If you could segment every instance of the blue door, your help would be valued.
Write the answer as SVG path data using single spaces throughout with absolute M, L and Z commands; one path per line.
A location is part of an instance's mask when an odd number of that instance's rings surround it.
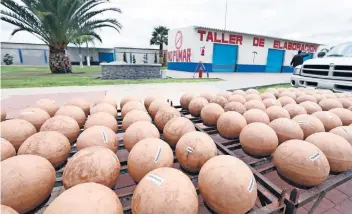
M 309 59 L 312 59 L 313 57 L 313 53 L 310 53 L 309 55 L 303 58 L 303 61 L 305 61 Z
M 110 62 L 114 61 L 114 54 L 112 53 L 99 52 L 99 62 Z
M 284 59 L 284 55 L 285 51 L 283 50 L 272 49 L 268 49 L 268 53 L 266 67 L 265 72 L 270 72 L 279 73 L 281 72 Z
M 215 72 L 234 72 L 237 59 L 237 56 L 238 46 L 234 45 L 230 45 L 220 44 L 214 43 L 213 50 L 213 66 L 212 70 Z

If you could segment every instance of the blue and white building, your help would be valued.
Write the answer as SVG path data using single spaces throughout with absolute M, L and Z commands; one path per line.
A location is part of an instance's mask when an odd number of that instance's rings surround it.
M 89 55 L 91 59 L 90 61 L 91 65 L 98 65 L 102 62 L 123 61 L 123 54 L 126 53 L 127 63 L 133 63 L 133 55 L 135 58 L 137 63 L 144 63 L 153 64 L 155 60 L 155 52 L 157 56 L 157 62 L 159 62 L 159 49 L 145 48 L 118 47 L 110 48 L 89 46 L 89 51 L 84 44 L 81 48 L 81 52 L 84 64 L 88 63 L 87 62 L 86 57 Z M 49 48 L 46 44 L 19 43 L 1 42 L 1 64 L 4 64 L 3 58 L 7 53 L 13 57 L 13 65 L 24 65 L 43 66 L 48 65 L 49 55 Z M 67 54 L 68 54 L 73 65 L 79 65 L 80 61 L 79 48 L 70 44 L 67 49 Z
M 313 58 L 320 48 L 320 44 L 309 42 L 291 40 L 266 36 L 226 30 L 195 26 L 170 30 L 168 36 L 168 69 L 173 70 L 194 72 L 198 63 L 202 62 L 208 72 L 292 72 L 293 70 L 290 64 L 293 56 L 300 50 L 309 54 L 305 59 Z

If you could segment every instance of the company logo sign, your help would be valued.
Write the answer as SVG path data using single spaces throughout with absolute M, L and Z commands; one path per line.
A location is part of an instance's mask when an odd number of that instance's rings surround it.
M 178 31 L 175 36 L 175 46 L 176 50 L 174 50 L 168 51 L 168 61 L 171 62 L 190 62 L 191 60 L 191 48 L 186 48 L 182 49 L 183 41 L 183 35 L 181 31 Z
M 180 31 L 178 31 L 175 38 L 175 45 L 176 49 L 180 49 L 182 47 L 183 37 L 182 32 Z

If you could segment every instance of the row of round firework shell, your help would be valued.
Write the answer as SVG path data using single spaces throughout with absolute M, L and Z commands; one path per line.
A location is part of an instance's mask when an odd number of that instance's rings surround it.
M 216 126 L 220 136 L 227 139 L 239 139 L 243 149 L 246 153 L 255 157 L 264 157 L 273 154 L 275 166 L 280 174 L 295 184 L 305 186 L 314 186 L 324 181 L 331 172 L 343 172 L 350 169 L 352 165 L 352 117 L 351 104 L 352 99 L 350 93 L 335 93 L 325 90 L 286 88 L 269 88 L 263 94 L 254 89 L 232 91 L 220 92 L 216 94 L 204 93 L 197 96 L 192 93 L 186 93 L 181 97 L 180 102 L 183 108 L 188 110 L 193 117 L 200 117 L 206 126 Z
M 12 208 L 21 213 L 31 210 L 44 201 L 49 195 L 55 183 L 55 168 L 60 166 L 68 157 L 70 150 L 70 143 L 75 143 L 79 151 L 72 157 L 64 168 L 63 183 L 66 191 L 53 201 L 44 213 L 87 213 L 92 210 L 104 212 L 108 211 L 122 213 L 122 207 L 116 195 L 109 189 L 114 186 L 119 175 L 120 164 L 116 154 L 118 144 L 115 132 L 117 131 L 116 108 L 110 100 L 104 97 L 104 102 L 97 103 L 90 111 L 90 115 L 85 123 L 80 123 L 80 111 L 70 111 L 75 106 L 81 109 L 86 116 L 86 111 L 76 103 L 62 107 L 54 112 L 54 101 L 45 100 L 48 104 L 45 111 L 48 115 L 41 125 L 34 124 L 35 119 L 22 115 L 39 115 L 41 108 L 22 111 L 35 113 L 21 114 L 20 119 L 7 120 L 2 123 L 2 148 L 9 147 L 8 157 L 1 162 L 3 174 L 7 174 L 2 181 L 3 197 L 1 209 L 6 211 Z M 228 168 L 227 173 L 236 168 L 245 172 L 238 178 L 240 182 L 245 178 L 245 183 L 239 182 L 227 185 L 230 190 L 242 189 L 250 183 L 251 189 L 243 193 L 241 198 L 234 198 L 234 202 L 238 203 L 238 207 L 226 206 L 221 206 L 222 200 L 213 200 L 212 195 L 214 179 L 221 180 L 220 176 L 208 170 L 201 174 L 202 181 L 199 185 L 203 197 L 211 208 L 218 211 L 232 210 L 241 212 L 245 212 L 253 206 L 256 199 L 256 184 L 252 173 L 244 163 L 233 157 L 222 157 L 216 158 L 216 147 L 212 139 L 207 135 L 196 131 L 191 121 L 181 117 L 179 112 L 162 99 L 154 99 L 148 107 L 151 118 L 146 116 L 146 108 L 141 107 L 140 102 L 133 99 L 121 105 L 122 111 L 125 146 L 130 152 L 128 159 L 128 169 L 130 174 L 136 182 L 140 182 L 134 194 L 132 202 L 132 209 L 135 214 L 147 210 L 173 210 L 175 214 L 182 210 L 186 213 L 195 213 L 198 208 L 198 201 L 194 186 L 186 175 L 179 171 L 171 168 L 173 161 L 172 146 L 176 151 L 176 157 L 183 168 L 192 172 L 198 172 L 208 162 L 217 165 L 221 168 Z M 165 200 L 176 191 L 183 189 L 183 193 L 176 198 L 174 203 L 168 204 L 160 203 L 160 194 L 164 193 Z M 147 191 L 150 185 L 157 185 L 159 196 L 151 199 Z M 230 165 L 222 166 L 222 158 L 228 158 Z M 166 143 L 159 139 L 159 130 L 163 132 Z M 104 197 L 105 204 L 93 203 L 101 197 Z M 79 128 L 84 125 L 85 130 L 80 134 Z M 10 194 L 14 188 L 17 194 Z M 152 116 L 156 126 L 151 123 Z M 31 188 L 19 188 L 23 185 Z M 144 104 L 148 104 L 149 96 Z M 248 199 L 245 204 L 242 199 Z M 114 120 L 105 120 L 112 117 Z M 208 179 L 213 175 L 213 180 Z M 94 196 L 90 193 L 94 190 Z

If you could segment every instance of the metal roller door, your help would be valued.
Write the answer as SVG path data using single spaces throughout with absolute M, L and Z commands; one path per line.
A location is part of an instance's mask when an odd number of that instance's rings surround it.
M 234 45 L 229 45 L 219 44 L 215 43 L 213 49 L 213 66 L 212 70 L 215 72 L 234 72 L 235 70 L 236 63 L 237 59 L 237 56 L 238 46 Z
M 280 73 L 282 69 L 284 58 L 285 51 L 284 50 L 272 49 L 268 49 L 268 53 L 266 67 L 265 72 L 267 72 Z

